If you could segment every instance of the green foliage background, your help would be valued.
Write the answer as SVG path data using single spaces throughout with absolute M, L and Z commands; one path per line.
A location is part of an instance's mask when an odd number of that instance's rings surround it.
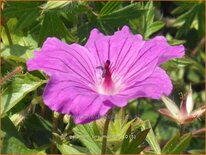
M 205 86 L 204 75 L 205 57 L 204 53 L 205 31 L 205 1 L 171 2 L 128 2 L 109 1 L 111 2 L 62 1 L 10 2 L 4 1 L 1 6 L 2 12 L 1 47 L 1 73 L 4 80 L 1 81 L 2 89 L 1 115 L 2 145 L 1 153 L 51 153 L 51 139 L 55 140 L 54 153 L 101 153 L 101 140 L 92 138 L 95 135 L 101 135 L 101 130 L 102 122 L 76 126 L 71 119 L 65 122 L 60 114 L 56 131 L 52 134 L 54 127 L 54 118 L 52 119 L 53 114 L 48 108 L 44 106 L 41 96 L 46 83 L 48 79 L 46 75 L 39 71 L 28 73 L 26 69 L 25 63 L 29 58 L 33 57 L 33 51 L 39 49 L 47 37 L 54 36 L 68 43 L 76 42 L 83 45 L 86 41 L 91 30 L 95 27 L 99 29 L 105 34 L 110 35 L 125 25 L 130 26 L 132 32 L 141 34 L 145 39 L 149 39 L 157 35 L 165 35 L 171 45 L 185 44 L 186 54 L 185 58 L 171 61 L 166 63 L 162 66 L 170 76 L 174 85 L 174 90 L 170 97 L 178 104 L 180 103 L 180 93 L 185 93 L 191 83 L 194 93 L 194 99 L 196 108 L 202 106 L 205 102 Z M 137 129 L 144 131 L 136 133 L 140 137 L 132 141 L 129 141 L 125 139 L 109 140 L 108 153 L 136 153 L 141 152 L 147 145 L 152 147 L 151 151 L 144 150 L 144 153 L 204 153 L 204 134 L 202 138 L 193 137 L 190 143 L 191 136 L 185 135 L 182 137 L 178 136 L 179 126 L 158 113 L 158 109 L 164 106 L 160 100 L 139 99 L 130 102 L 126 109 L 126 113 L 133 117 L 137 116 L 146 122 L 124 118 L 121 123 L 114 119 L 113 125 L 111 125 L 109 134 L 121 133 L 123 135 L 127 133 L 130 134 Z M 185 132 L 192 132 L 204 127 L 205 122 L 203 117 L 185 127 Z M 83 135 L 91 135 L 86 139 L 68 139 L 72 135 L 80 136 Z M 10 74 L 17 66 L 22 68 L 22 72 L 16 72 L 15 76 Z M 144 130 L 148 127 L 154 129 L 151 131 Z M 133 128 L 129 130 L 131 123 Z M 176 145 L 175 149 L 170 147 Z M 144 142 L 145 137 L 147 142 Z

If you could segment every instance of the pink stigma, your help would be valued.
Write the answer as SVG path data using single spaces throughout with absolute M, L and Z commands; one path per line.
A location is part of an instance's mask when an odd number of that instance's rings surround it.
M 107 60 L 105 64 L 104 65 L 102 77 L 104 78 L 103 85 L 104 91 L 108 93 L 112 93 L 113 89 L 114 89 L 114 85 L 112 80 L 112 76 L 111 78 L 112 74 L 110 68 L 110 60 Z
M 101 94 L 108 95 L 113 95 L 117 93 L 121 90 L 123 86 L 121 81 L 121 77 L 119 80 L 115 80 L 113 79 L 114 77 L 112 68 L 110 62 L 110 60 L 107 60 L 104 64 L 104 66 L 98 66 L 97 68 L 102 70 L 101 78 L 100 82 L 97 87 L 97 91 Z

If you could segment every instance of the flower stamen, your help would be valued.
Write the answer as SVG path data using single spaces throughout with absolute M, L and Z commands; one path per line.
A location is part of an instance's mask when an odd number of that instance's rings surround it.
M 104 78 L 103 85 L 105 90 L 107 90 L 107 91 L 112 89 L 113 88 L 113 84 L 112 77 L 111 78 L 112 74 L 110 68 L 110 60 L 107 60 L 105 64 L 104 63 L 104 67 L 102 77 Z
M 101 92 L 104 94 L 110 94 L 110 95 L 114 93 L 115 87 L 114 83 L 112 79 L 111 65 L 110 60 L 106 60 L 106 63 L 105 61 L 104 66 L 98 66 L 97 68 L 102 70 L 102 72 L 101 76 L 102 80 L 101 84 L 100 91 Z

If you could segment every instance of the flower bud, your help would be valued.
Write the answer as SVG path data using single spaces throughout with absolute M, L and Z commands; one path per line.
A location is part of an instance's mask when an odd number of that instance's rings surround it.
M 65 116 L 64 114 L 63 121 L 66 125 L 67 124 L 68 124 L 70 120 L 70 116 L 66 114 Z
M 187 95 L 186 100 L 186 109 L 188 114 L 190 114 L 192 112 L 194 105 L 193 99 L 192 96 L 192 90 L 190 85 L 190 89 Z
M 54 118 L 58 119 L 56 118 L 58 118 L 60 114 L 58 112 L 54 112 L 53 116 L 54 114 Z
M 197 110 L 193 110 L 194 104 L 192 96 L 192 90 L 190 85 L 190 89 L 187 94 L 183 96 L 180 106 L 180 108 L 178 108 L 176 104 L 171 100 L 165 96 L 163 94 L 162 98 L 161 98 L 164 103 L 166 107 L 167 108 L 163 108 L 159 109 L 159 112 L 163 115 L 175 121 L 180 124 L 186 124 L 192 122 L 197 118 L 198 118 L 203 114 L 205 113 L 205 108 L 204 106 L 196 109 Z

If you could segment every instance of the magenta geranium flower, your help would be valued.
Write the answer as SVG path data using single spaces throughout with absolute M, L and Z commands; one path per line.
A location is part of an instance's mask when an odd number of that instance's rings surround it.
M 106 36 L 101 33 L 96 29 L 92 30 L 89 38 L 85 46 L 82 46 L 76 43 L 69 45 L 55 38 L 49 38 L 45 41 L 41 50 L 36 52 L 35 53 L 35 57 L 27 62 L 28 71 L 37 70 L 42 70 L 51 77 L 44 91 L 43 100 L 48 107 L 53 110 L 61 113 L 70 114 L 74 117 L 75 123 L 86 123 L 96 119 L 105 115 L 110 108 L 117 107 L 122 107 L 128 104 L 128 100 L 144 97 L 159 99 L 163 94 L 168 95 L 171 93 L 172 88 L 172 84 L 170 79 L 164 70 L 159 67 L 159 65 L 170 59 L 184 56 L 184 48 L 182 45 L 178 46 L 170 46 L 164 37 L 159 36 L 147 41 L 143 40 L 141 35 L 133 35 L 127 26 L 124 26 L 121 30 L 114 33 L 114 35 Z

